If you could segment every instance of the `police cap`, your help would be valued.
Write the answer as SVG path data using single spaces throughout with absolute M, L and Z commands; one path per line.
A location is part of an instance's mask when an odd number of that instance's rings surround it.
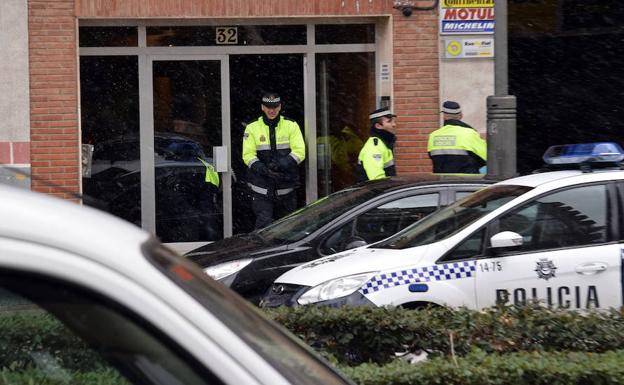
M 461 108 L 459 104 L 459 103 L 452 101 L 445 101 L 442 106 L 442 110 L 441 111 L 442 113 L 453 114 L 457 114 L 461 113 Z
M 374 111 L 369 114 L 369 119 L 372 120 L 382 117 L 386 117 L 390 118 L 392 117 L 396 117 L 389 108 L 385 107 L 381 108 Z
M 275 108 L 281 105 L 281 100 L 280 96 L 275 93 L 264 93 L 261 100 L 262 105 L 263 105 L 269 108 Z

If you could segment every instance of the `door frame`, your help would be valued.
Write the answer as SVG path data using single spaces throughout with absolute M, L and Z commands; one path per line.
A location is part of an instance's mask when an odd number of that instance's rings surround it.
M 222 188 L 223 232 L 225 237 L 232 236 L 232 179 L 231 162 L 229 149 L 231 145 L 230 122 L 230 88 L 229 55 L 181 54 L 139 55 L 139 92 L 140 140 L 141 178 L 141 213 L 142 227 L 151 233 L 156 234 L 155 166 L 154 161 L 154 122 L 153 77 L 153 63 L 159 61 L 220 61 L 221 91 L 221 113 L 222 145 L 228 148 L 227 155 L 227 171 L 220 173 Z M 207 242 L 184 242 L 188 247 L 192 247 L 196 244 L 203 244 Z
M 317 155 L 316 54 L 324 53 L 375 52 L 375 95 L 376 105 L 381 105 L 383 95 L 393 96 L 392 65 L 392 22 L 388 15 L 354 17 L 327 17 L 283 18 L 279 24 L 305 24 L 307 29 L 307 43 L 302 45 L 230 46 L 181 46 L 177 47 L 147 46 L 146 31 L 147 26 L 206 26 L 239 24 L 244 25 L 274 25 L 276 20 L 257 18 L 227 19 L 199 19 L 79 19 L 77 27 L 109 27 L 130 26 L 138 28 L 138 46 L 110 47 L 78 47 L 78 56 L 138 56 L 141 157 L 141 172 L 146 174 L 141 179 L 141 212 L 142 228 L 155 234 L 155 191 L 145 192 L 155 182 L 153 152 L 148 151 L 153 140 L 152 60 L 187 60 L 195 58 L 201 60 L 221 60 L 222 76 L 222 102 L 223 120 L 230 120 L 229 54 L 303 54 L 304 121 L 302 127 L 306 144 L 306 205 L 318 199 L 317 182 Z M 338 24 L 342 23 L 356 24 L 371 23 L 376 25 L 375 43 L 357 44 L 315 44 L 315 24 Z M 222 175 L 228 182 L 223 184 L 224 216 L 224 237 L 232 236 L 231 154 L 228 150 L 228 172 Z M 206 242 L 171 244 L 178 251 L 189 250 Z M 229 126 L 223 128 L 223 144 L 231 147 L 230 131 Z M 382 77 L 381 67 L 388 68 Z M 149 146 L 144 145 L 144 140 L 151 141 Z M 227 80 L 227 87 L 223 87 L 223 80 Z

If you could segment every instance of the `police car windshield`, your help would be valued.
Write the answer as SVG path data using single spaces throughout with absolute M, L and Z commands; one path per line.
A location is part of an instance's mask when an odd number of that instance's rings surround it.
M 404 249 L 433 243 L 444 239 L 458 232 L 475 221 L 515 198 L 529 191 L 531 187 L 510 185 L 502 185 L 498 186 L 492 186 L 468 196 L 437 212 L 432 214 L 416 224 L 397 234 L 373 246 L 375 248 Z
M 258 232 L 266 241 L 273 243 L 288 243 L 300 240 L 356 206 L 361 204 L 369 200 L 383 192 L 383 188 L 366 185 L 341 190 L 320 199 L 310 204 L 275 222 Z

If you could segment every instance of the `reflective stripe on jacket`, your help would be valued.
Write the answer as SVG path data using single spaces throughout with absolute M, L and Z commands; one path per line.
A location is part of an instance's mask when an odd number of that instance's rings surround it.
M 440 173 L 467 174 L 475 174 L 479 173 L 479 168 L 486 164 L 487 154 L 487 148 L 486 141 L 482 139 L 477 131 L 472 128 L 452 124 L 448 124 L 429 134 L 428 147 L 428 152 L 433 164 L 433 173 Z
M 273 127 L 269 127 L 261 116 L 255 121 L 247 125 L 244 134 L 242 149 L 242 159 L 248 167 L 248 183 L 254 192 L 263 195 L 269 195 L 273 192 L 278 195 L 290 189 L 297 187 L 299 180 L 299 171 L 297 166 L 305 159 L 305 145 L 302 133 L 297 122 L 279 115 L 278 123 Z M 279 170 L 283 177 L 278 180 L 272 180 L 266 176 L 256 174 L 251 167 L 257 161 L 263 162 L 268 168 L 271 163 L 293 164 L 288 170 Z M 284 162 L 284 157 L 290 157 L 292 161 Z
M 393 152 L 384 142 L 384 141 L 377 137 L 370 137 L 360 151 L 358 159 L 358 178 L 360 181 L 365 180 L 369 180 L 380 179 L 389 176 L 396 176 L 396 169 L 394 161 Z

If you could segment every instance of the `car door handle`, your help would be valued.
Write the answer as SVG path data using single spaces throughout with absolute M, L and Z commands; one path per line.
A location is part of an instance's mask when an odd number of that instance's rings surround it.
M 575 270 L 578 274 L 588 275 L 593 274 L 595 274 L 606 270 L 607 268 L 607 263 L 594 262 L 593 263 L 589 263 L 577 266 Z

